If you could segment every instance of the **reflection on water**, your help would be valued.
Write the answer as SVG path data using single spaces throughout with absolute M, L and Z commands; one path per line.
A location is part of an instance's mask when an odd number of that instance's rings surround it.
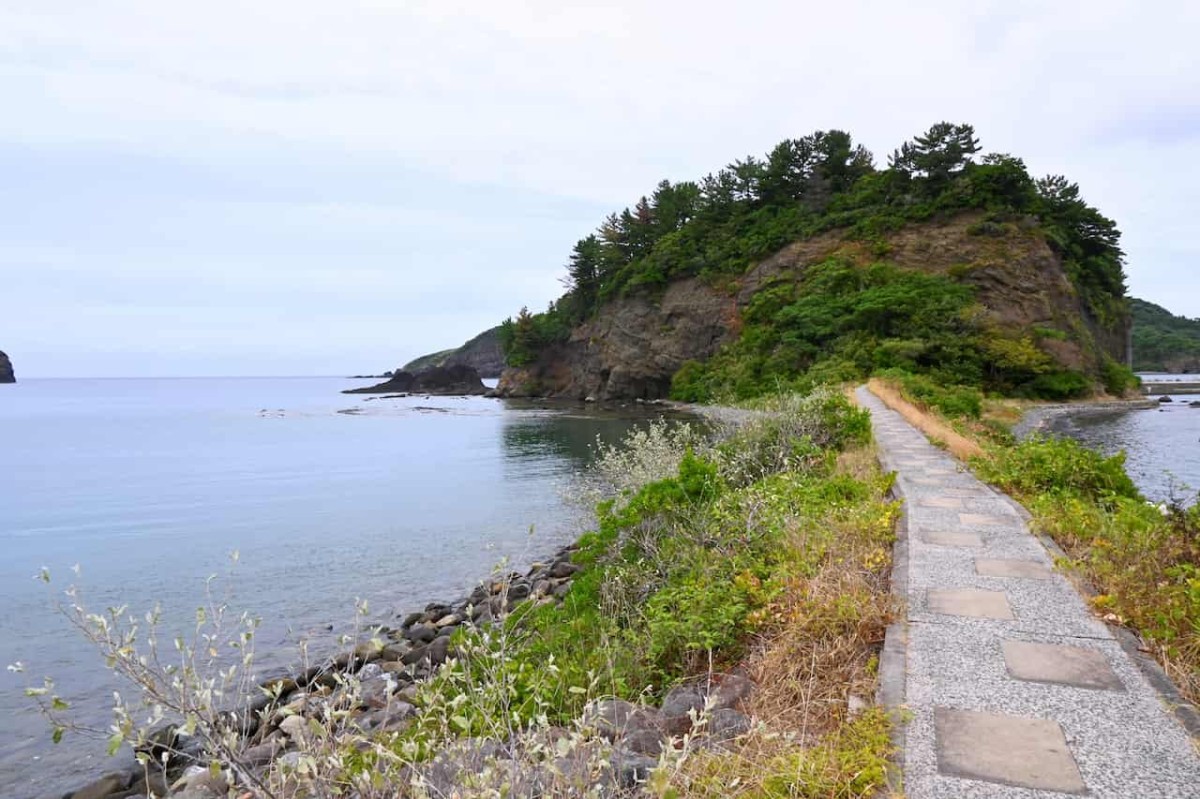
M 593 460 L 598 440 L 608 445 L 619 443 L 632 428 L 661 418 L 697 420 L 677 413 L 667 412 L 654 406 L 632 405 L 620 407 L 594 407 L 521 400 L 504 400 L 505 406 L 510 413 L 506 416 L 502 434 L 505 450 L 509 457 L 521 460 L 532 458 L 552 457 L 561 462 L 569 462 L 581 469 Z
M 1124 450 L 1127 455 L 1126 467 L 1131 477 L 1147 497 L 1157 501 L 1172 498 L 1194 498 L 1200 487 L 1200 408 L 1190 404 L 1200 400 L 1198 395 L 1173 395 L 1172 401 L 1151 409 L 1098 414 L 1085 414 L 1059 418 L 1052 425 L 1053 432 L 1070 436 L 1109 455 Z M 1195 376 L 1172 376 L 1178 378 L 1200 379 Z

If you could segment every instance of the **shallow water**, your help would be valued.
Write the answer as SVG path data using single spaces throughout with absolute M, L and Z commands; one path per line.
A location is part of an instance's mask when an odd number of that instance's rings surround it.
M 1095 414 L 1080 414 L 1058 418 L 1050 425 L 1053 432 L 1073 437 L 1107 454 L 1125 450 L 1127 471 L 1147 497 L 1159 502 L 1171 498 L 1194 499 L 1200 488 L 1200 407 L 1190 407 L 1191 402 L 1200 401 L 1200 395 L 1170 395 L 1173 401 L 1151 409 Z M 1200 382 L 1200 375 L 1143 375 L 1146 379 Z
M 76 581 L 94 609 L 126 602 L 138 610 L 162 602 L 169 628 L 183 626 L 202 600 L 206 576 L 227 573 L 231 551 L 241 552 L 232 581 L 235 604 L 264 618 L 258 658 L 264 670 L 280 669 L 295 659 L 296 635 L 350 624 L 356 598 L 368 599 L 375 617 L 463 595 L 505 555 L 519 566 L 576 536 L 584 522 L 562 491 L 588 462 L 597 436 L 612 442 L 651 416 L 631 407 L 613 412 L 475 398 L 380 399 L 337 392 L 365 382 L 330 378 L 291 379 L 29 380 L 0 389 L 0 666 L 22 660 L 25 674 L 0 671 L 0 796 L 25 796 L 74 786 L 105 768 L 102 746 L 75 739 L 51 747 L 48 728 L 22 694 L 24 687 L 50 674 L 84 720 L 104 722 L 112 683 L 98 657 L 53 609 L 59 590 Z M 49 589 L 32 577 L 44 565 L 54 577 Z

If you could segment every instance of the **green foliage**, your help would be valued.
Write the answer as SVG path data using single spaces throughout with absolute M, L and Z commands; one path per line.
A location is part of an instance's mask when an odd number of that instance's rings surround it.
M 757 626 L 756 616 L 794 575 L 812 572 L 838 549 L 830 516 L 862 518 L 881 547 L 890 533 L 890 506 L 881 501 L 887 486 L 881 479 L 873 485 L 833 472 L 833 452 L 869 436 L 869 419 L 839 392 L 827 391 L 789 400 L 778 415 L 748 424 L 718 448 L 684 454 L 676 475 L 641 486 L 621 504 L 611 501 L 599 505 L 597 530 L 581 538 L 574 560 L 581 567 L 561 605 L 524 606 L 507 619 L 504 657 L 488 655 L 500 642 L 477 632 L 455 644 L 475 654 L 443 672 L 423 690 L 422 703 L 431 709 L 483 682 L 495 693 L 457 704 L 455 727 L 462 736 L 482 734 L 498 716 L 522 725 L 544 715 L 553 724 L 575 719 L 598 685 L 604 693 L 634 699 L 648 692 L 661 692 L 714 656 L 733 659 Z M 424 747 L 439 723 L 429 718 L 403 734 L 408 746 Z M 788 432 L 805 431 L 799 450 Z M 794 540 L 798 528 L 805 530 L 800 548 Z
M 1035 182 L 1019 157 L 994 153 L 975 161 L 980 148 L 972 125 L 941 122 L 902 146 L 889 158 L 890 169 L 876 170 L 871 155 L 842 131 L 822 131 L 780 143 L 762 158 L 747 156 L 696 182 L 660 182 L 651 195 L 606 218 L 596 232 L 578 241 L 567 263 L 567 293 L 544 314 L 506 324 L 505 349 L 510 365 L 527 364 L 607 301 L 630 292 L 660 293 L 671 280 L 697 275 L 719 285 L 792 242 L 838 228 L 863 241 L 878 259 L 890 254 L 884 236 L 909 224 L 975 208 L 989 212 L 970 232 L 984 236 L 1000 236 L 1039 225 L 1062 258 L 1090 316 L 1111 327 L 1127 314 L 1122 256 L 1116 226 L 1080 198 L 1078 187 L 1055 175 Z M 719 396 L 747 398 L 771 391 L 802 390 L 829 379 L 854 379 L 878 369 L 899 368 L 1004 392 L 1051 398 L 1075 396 L 1088 390 L 1079 376 L 1054 372 L 1046 353 L 1010 351 L 996 363 L 965 316 L 971 292 L 958 281 L 898 270 L 884 262 L 860 269 L 835 260 L 809 270 L 802 292 L 780 286 L 748 308 L 740 342 L 711 368 L 687 364 L 673 382 L 673 397 L 701 402 Z
M 544 313 L 532 314 L 523 306 L 515 320 L 510 318 L 501 323 L 498 332 L 499 343 L 507 365 L 514 367 L 526 366 L 534 362 L 541 351 L 552 344 L 566 341 L 570 334 L 571 326 L 570 318 L 561 308 L 559 304 L 553 303 Z
M 977 465 L 981 476 L 1005 490 L 1025 494 L 1051 493 L 1073 495 L 1111 508 L 1119 499 L 1141 499 L 1136 487 L 1124 470 L 1124 453 L 1106 457 L 1070 439 L 1048 438 L 1032 438 L 1012 447 L 1000 451 L 994 459 L 980 461 Z
M 1102 359 L 1100 377 L 1106 392 L 1114 396 L 1121 396 L 1127 391 L 1135 389 L 1141 384 L 1141 380 L 1134 374 L 1132 370 L 1108 357 Z
M 932 408 L 949 418 L 958 418 L 979 419 L 982 413 L 983 394 L 976 388 L 969 386 L 943 385 L 924 375 L 918 375 L 896 370 L 883 371 L 880 376 L 898 381 L 906 397 L 928 408 Z
M 709 401 L 719 398 L 745 399 L 786 389 L 802 389 L 812 384 L 857 380 L 876 372 L 893 375 L 925 375 L 927 380 L 913 383 L 913 393 L 952 416 L 978 417 L 980 388 L 1056 400 L 1086 393 L 1092 385 L 1082 374 L 1060 371 L 1031 338 L 1014 338 L 979 324 L 971 289 L 953 279 L 881 263 L 860 266 L 847 259 L 835 257 L 807 268 L 799 280 L 787 279 L 762 287 L 750 300 L 743 315 L 742 335 L 706 363 L 688 363 L 673 377 L 672 397 L 684 401 Z
M 1138 299 L 1132 299 L 1130 303 L 1133 317 L 1133 368 L 1137 371 L 1166 371 L 1200 369 L 1200 320 L 1176 316 L 1160 306 Z

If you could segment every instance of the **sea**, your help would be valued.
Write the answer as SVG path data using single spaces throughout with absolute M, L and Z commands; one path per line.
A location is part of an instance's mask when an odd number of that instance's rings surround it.
M 356 603 L 366 601 L 371 621 L 386 621 L 436 600 L 456 600 L 499 568 L 521 568 L 575 538 L 591 520 L 584 505 L 572 498 L 600 440 L 611 444 L 663 414 L 635 405 L 610 409 L 474 397 L 343 395 L 339 391 L 377 381 L 336 378 L 191 379 L 29 379 L 0 388 L 0 796 L 21 798 L 65 792 L 111 767 L 102 742 L 69 734 L 54 746 L 50 728 L 24 692 L 50 676 L 78 722 L 103 729 L 111 720 L 112 691 L 135 694 L 108 673 L 100 654 L 73 629 L 60 609 L 71 585 L 91 610 L 126 604 L 138 616 L 160 605 L 164 641 L 189 631 L 207 592 L 263 619 L 257 643 L 257 668 L 275 674 L 298 662 L 301 637 L 327 647 L 354 624 Z
M 1200 490 L 1200 395 L 1171 393 L 1169 383 L 1200 383 L 1200 375 L 1176 374 L 1142 374 L 1143 381 L 1168 385 L 1167 391 L 1154 394 L 1151 400 L 1166 396 L 1171 401 L 1157 403 L 1152 408 L 1106 412 L 1088 412 L 1058 416 L 1049 425 L 1050 432 L 1071 437 L 1106 454 L 1125 453 L 1127 471 L 1144 495 L 1155 502 L 1178 501 L 1188 504 L 1194 503 Z

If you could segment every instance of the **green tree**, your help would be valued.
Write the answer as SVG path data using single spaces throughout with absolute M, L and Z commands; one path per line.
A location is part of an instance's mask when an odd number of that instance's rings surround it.
M 925 134 L 915 137 L 913 141 L 904 143 L 888 160 L 892 168 L 911 178 L 917 179 L 927 196 L 937 196 L 948 185 L 951 180 L 965 169 L 980 148 L 973 126 L 966 124 L 954 124 L 947 122 L 939 122 L 931 127 Z

